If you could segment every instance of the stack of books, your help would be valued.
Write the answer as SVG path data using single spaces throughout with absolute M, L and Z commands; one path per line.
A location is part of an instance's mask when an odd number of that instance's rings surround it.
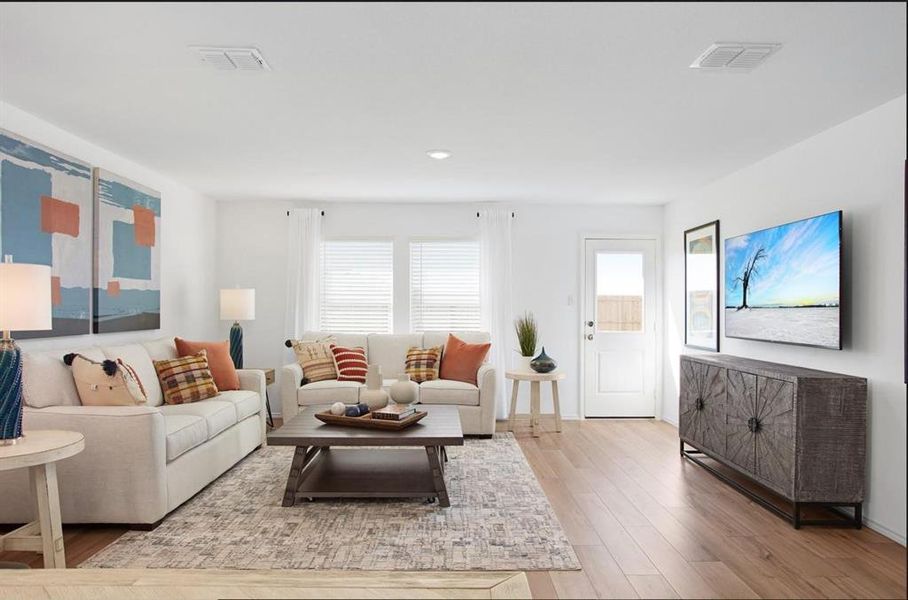
M 416 407 L 412 405 L 390 405 L 381 409 L 372 411 L 372 418 L 377 419 L 395 421 L 401 421 L 416 413 Z

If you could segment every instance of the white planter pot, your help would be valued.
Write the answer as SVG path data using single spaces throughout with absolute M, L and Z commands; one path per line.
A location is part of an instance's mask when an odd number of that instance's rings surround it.
M 533 359 L 533 356 L 518 356 L 516 360 L 516 370 L 522 372 L 531 372 L 532 370 L 530 364 Z

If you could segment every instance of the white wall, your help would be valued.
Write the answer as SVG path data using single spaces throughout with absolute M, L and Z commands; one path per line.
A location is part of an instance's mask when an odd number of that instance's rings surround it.
M 662 207 L 580 206 L 513 205 L 516 215 L 513 226 L 514 313 L 532 310 L 540 325 L 540 340 L 568 375 L 561 388 L 562 414 L 569 419 L 579 416 L 579 346 L 581 323 L 578 301 L 580 282 L 580 232 L 623 234 L 661 234 Z M 225 287 L 256 287 L 257 320 L 243 324 L 246 365 L 278 367 L 293 358 L 282 345 L 287 333 L 284 328 L 287 220 L 286 211 L 295 205 L 279 201 L 253 204 L 220 203 L 218 212 L 219 250 L 218 285 Z M 408 326 L 408 239 L 422 237 L 478 237 L 477 204 L 330 204 L 317 205 L 325 209 L 324 236 L 394 237 L 395 243 L 395 330 L 405 332 Z M 551 410 L 549 386 L 543 386 L 543 410 Z M 279 409 L 278 388 L 272 388 L 272 409 Z M 528 390 L 521 394 L 522 411 L 528 411 Z M 221 323 L 224 336 L 230 323 Z
M 906 524 L 906 389 L 903 378 L 904 175 L 906 116 L 906 97 L 901 97 L 802 142 L 667 205 L 664 216 L 665 248 L 665 320 L 666 328 L 663 418 L 676 424 L 678 413 L 679 356 L 683 351 L 684 330 L 683 230 L 719 218 L 723 238 L 839 209 L 844 210 L 844 351 L 835 351 L 725 338 L 721 340 L 721 352 L 867 377 L 870 391 L 868 492 L 865 516 L 874 527 L 905 543 Z
M 114 344 L 127 341 L 177 335 L 191 339 L 207 339 L 216 333 L 217 297 L 215 285 L 215 202 L 157 173 L 61 129 L 18 108 L 5 103 L 0 103 L 0 127 L 91 164 L 108 170 L 161 192 L 162 202 L 161 242 L 162 246 L 162 310 L 160 330 L 139 332 L 45 338 L 18 342 L 25 349 L 71 349 L 98 344 Z

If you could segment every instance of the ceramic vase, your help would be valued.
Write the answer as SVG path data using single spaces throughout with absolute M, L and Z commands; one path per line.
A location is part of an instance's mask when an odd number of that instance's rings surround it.
M 409 374 L 401 374 L 395 383 L 391 385 L 389 390 L 391 398 L 396 404 L 409 404 L 415 402 L 418 398 L 418 392 L 419 388 L 417 383 L 411 381 Z
M 540 354 L 534 358 L 532 360 L 530 364 L 532 370 L 538 373 L 548 373 L 555 370 L 557 366 L 557 363 L 545 353 L 544 345 Z
M 370 410 L 376 410 L 387 406 L 388 402 L 388 393 L 381 389 L 382 379 L 382 374 L 380 365 L 369 365 L 366 377 L 366 389 L 361 391 L 359 395 L 359 400 L 368 406 Z

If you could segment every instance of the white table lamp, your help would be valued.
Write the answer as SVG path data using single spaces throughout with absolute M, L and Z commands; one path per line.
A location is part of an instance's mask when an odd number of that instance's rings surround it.
M 220 320 L 234 320 L 230 333 L 230 354 L 235 367 L 239 369 L 243 367 L 243 331 L 238 321 L 255 320 L 255 289 L 248 288 L 244 289 L 236 288 L 220 289 Z
M 13 264 L 11 256 L 6 256 L 0 266 L 0 330 L 2 334 L 0 341 L 0 446 L 15 443 L 22 435 L 22 369 L 21 352 L 12 339 L 10 331 L 51 330 L 52 326 L 51 268 L 45 265 L 23 264 Z

